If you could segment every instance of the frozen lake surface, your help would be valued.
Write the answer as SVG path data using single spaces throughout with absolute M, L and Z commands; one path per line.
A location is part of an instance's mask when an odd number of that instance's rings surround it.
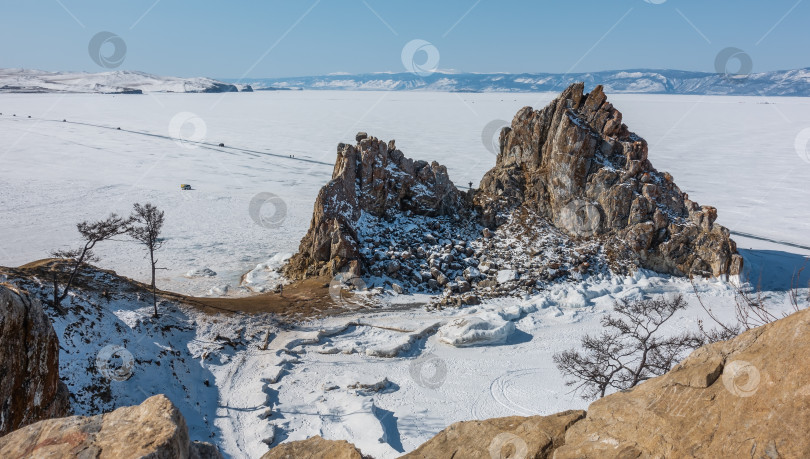
M 308 226 L 316 193 L 330 179 L 338 142 L 353 142 L 355 132 L 362 130 L 382 139 L 397 139 L 397 146 L 409 157 L 445 163 L 456 186 L 475 185 L 496 159 L 482 143 L 482 129 L 493 120 L 509 120 L 522 106 L 544 107 L 554 94 L 477 94 L 406 92 L 275 92 L 210 94 L 104 95 L 0 95 L 0 134 L 4 140 L 0 152 L 0 204 L 4 216 L 0 221 L 0 259 L 4 265 L 17 265 L 46 257 L 51 250 L 76 243 L 75 222 L 101 217 L 112 211 L 127 214 L 132 203 L 150 201 L 166 210 L 166 247 L 161 256 L 160 286 L 191 294 L 204 294 L 210 287 L 237 286 L 241 275 L 277 253 L 294 252 Z M 810 99 L 778 98 L 634 95 L 609 95 L 610 101 L 623 112 L 625 123 L 650 143 L 650 159 L 656 168 L 672 173 L 677 184 L 697 202 L 719 208 L 719 222 L 734 231 L 809 246 L 810 216 L 810 153 L 799 154 L 795 147 L 797 135 L 810 125 Z M 101 265 L 143 281 L 148 269 L 138 246 L 108 244 L 100 249 Z M 178 113 L 194 113 L 203 121 L 206 146 L 188 149 L 169 139 L 147 135 L 168 136 L 170 122 Z M 263 191 L 282 197 L 286 210 L 280 225 L 271 229 L 257 225 L 247 212 L 252 198 Z M 186 272 L 206 267 L 219 274 L 208 279 L 187 279 Z M 180 183 L 190 183 L 195 190 L 180 192 Z M 757 246 L 738 236 L 741 248 Z
M 166 211 L 165 246 L 160 255 L 159 287 L 193 295 L 246 295 L 239 278 L 259 264 L 278 266 L 285 254 L 295 252 L 309 225 L 313 203 L 320 187 L 330 179 L 338 142 L 353 142 L 357 130 L 396 143 L 407 156 L 444 163 L 457 186 L 475 185 L 496 160 L 481 138 L 485 126 L 496 120 L 509 120 L 522 106 L 544 107 L 556 94 L 478 94 L 414 92 L 277 92 L 212 94 L 164 94 L 133 96 L 58 94 L 0 94 L 0 265 L 15 266 L 46 257 L 52 249 L 71 247 L 79 241 L 74 225 L 81 220 L 104 218 L 110 211 L 128 215 L 133 202 L 152 202 Z M 297 356 L 280 362 L 279 354 L 239 351 L 221 363 L 199 362 L 215 376 L 219 402 L 206 403 L 206 419 L 214 419 L 220 436 L 214 439 L 230 457 L 256 456 L 268 448 L 260 441 L 272 433 L 276 442 L 313 436 L 351 440 L 374 457 L 390 457 L 411 450 L 454 421 L 499 416 L 541 414 L 588 406 L 565 386 L 551 359 L 554 352 L 576 346 L 580 335 L 599 330 L 599 320 L 616 299 L 685 293 L 691 308 L 669 324 L 669 330 L 693 329 L 701 314 L 687 281 L 642 272 L 632 278 L 593 278 L 533 297 L 493 301 L 474 308 L 428 313 L 419 308 L 393 310 L 369 316 L 340 317 L 306 324 L 303 331 L 274 333 L 271 350 Z M 796 141 L 810 125 L 810 99 L 608 94 L 609 99 L 624 115 L 625 124 L 649 142 L 651 163 L 659 170 L 668 171 L 690 199 L 719 208 L 718 223 L 753 237 L 735 236 L 753 280 L 766 290 L 784 290 L 810 249 L 810 183 L 810 152 Z M 515 330 L 503 345 L 459 349 L 440 342 L 431 329 L 473 314 L 514 321 Z M 149 265 L 139 245 L 112 241 L 100 247 L 98 265 L 146 282 Z M 193 113 L 204 145 L 183 145 L 169 138 L 171 120 L 182 113 Z M 733 315 L 733 290 L 715 280 L 698 284 L 725 318 Z M 259 193 L 273 193 L 283 200 L 283 206 L 265 205 L 261 211 L 277 225 L 258 225 L 248 212 L 251 200 Z M 198 413 L 184 412 L 196 439 L 210 440 Z M 373 385 L 387 378 L 391 384 L 385 391 L 368 393 L 346 388 L 356 382 Z M 120 403 L 137 403 L 147 395 L 121 389 Z M 418 303 L 419 297 L 393 297 L 389 303 Z M 787 304 L 784 292 L 769 295 L 780 308 Z M 264 405 L 273 406 L 274 416 L 260 418 Z M 118 315 L 134 321 L 132 307 Z M 180 191 L 180 183 L 192 184 L 193 191 Z M 136 308 L 135 314 L 148 314 L 148 308 Z M 62 367 L 70 364 L 70 357 L 63 355 Z M 217 275 L 197 275 L 207 268 Z M 188 124 L 181 134 L 193 135 Z

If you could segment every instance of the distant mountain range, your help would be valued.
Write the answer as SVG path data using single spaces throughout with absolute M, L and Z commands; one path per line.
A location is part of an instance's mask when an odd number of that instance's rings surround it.
M 745 77 L 733 77 L 712 73 L 671 70 L 657 70 L 641 69 L 564 74 L 540 73 L 508 74 L 436 73 L 423 77 L 408 73 L 381 73 L 350 75 L 342 74 L 309 77 L 230 80 L 225 81 L 248 83 L 255 89 L 358 90 L 420 90 L 454 92 L 559 92 L 575 81 L 584 81 L 589 88 L 601 83 L 605 87 L 605 91 L 611 93 L 689 94 L 714 95 L 810 96 L 810 68 L 752 74 Z
M 0 69 L 0 93 L 45 93 L 54 92 L 136 94 L 160 92 L 191 93 L 231 92 L 261 90 L 362 90 L 393 91 L 414 90 L 456 92 L 559 92 L 573 82 L 584 81 L 589 88 L 601 83 L 608 93 L 691 94 L 702 95 L 797 96 L 810 97 L 810 68 L 752 74 L 744 77 L 733 77 L 712 73 L 671 70 L 655 70 L 641 69 L 569 74 L 538 73 L 508 74 L 449 73 L 439 72 L 423 77 L 408 73 L 339 74 L 290 78 L 236 79 L 186 78 L 159 76 L 133 71 L 117 71 L 98 73 L 70 72 L 51 72 L 23 69 Z
M 50 72 L 26 69 L 0 69 L 0 93 L 98 93 L 121 94 L 139 94 L 153 92 L 199 93 L 249 91 L 251 87 L 244 85 L 236 85 L 202 77 L 192 78 L 164 77 L 133 71 L 117 71 L 98 73 L 70 72 Z

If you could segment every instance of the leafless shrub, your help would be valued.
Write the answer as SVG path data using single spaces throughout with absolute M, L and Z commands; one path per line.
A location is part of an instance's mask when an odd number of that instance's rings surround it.
M 708 342 L 715 342 L 730 339 L 745 331 L 776 321 L 802 309 L 799 290 L 801 274 L 806 268 L 802 267 L 792 276 L 788 296 L 791 306 L 791 311 L 780 313 L 775 312 L 772 306 L 768 304 L 767 298 L 764 294 L 761 287 L 761 281 L 757 283 L 757 287 L 753 288 L 747 285 L 741 285 L 735 286 L 735 322 L 729 323 L 722 320 L 715 314 L 711 307 L 705 304 L 693 280 L 690 279 L 694 291 L 699 303 L 711 320 L 718 327 L 710 329 L 702 320 L 698 320 L 698 327 L 703 338 Z M 810 293 L 808 293 L 808 302 L 810 302 Z
M 59 250 L 52 252 L 53 257 L 68 260 L 69 276 L 60 295 L 57 277 L 57 269 L 52 272 L 53 290 L 53 306 L 63 315 L 65 311 L 60 304 L 66 298 L 81 268 L 88 262 L 98 260 L 92 251 L 98 242 L 111 239 L 126 232 L 130 221 L 112 213 L 108 218 L 96 222 L 85 221 L 77 224 L 77 228 L 84 242 L 83 246 L 77 249 Z
M 629 302 L 625 300 L 614 303 L 615 315 L 608 315 L 602 319 L 603 332 L 597 336 L 586 335 L 582 340 L 582 351 L 568 350 L 554 355 L 554 361 L 559 370 L 570 379 L 565 383 L 581 392 L 584 399 L 603 397 L 609 388 L 620 390 L 628 389 L 650 378 L 661 375 L 669 371 L 685 352 L 699 347 L 705 342 L 699 335 L 685 332 L 675 336 L 661 337 L 660 327 L 677 312 L 686 308 L 686 303 L 680 295 L 671 299 L 662 298 Z

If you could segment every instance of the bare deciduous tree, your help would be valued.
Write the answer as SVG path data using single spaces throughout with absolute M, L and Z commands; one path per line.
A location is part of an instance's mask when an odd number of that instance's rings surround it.
M 160 210 L 149 202 L 144 205 L 137 203 L 133 207 L 133 213 L 131 217 L 131 224 L 128 230 L 129 234 L 139 243 L 145 246 L 149 253 L 151 272 L 151 284 L 153 296 L 154 317 L 158 317 L 158 313 L 156 295 L 156 273 L 158 260 L 155 257 L 155 251 L 161 248 L 164 242 L 160 235 L 164 221 L 164 212 Z
M 566 384 L 582 391 L 582 398 L 589 399 L 604 396 L 609 388 L 620 390 L 628 389 L 650 378 L 661 375 L 670 370 L 686 351 L 693 350 L 704 343 L 698 335 L 685 332 L 675 336 L 665 337 L 660 336 L 660 327 L 677 312 L 687 307 L 681 295 L 670 300 L 662 298 L 630 302 L 623 300 L 615 303 L 614 308 L 617 315 L 608 315 L 602 319 L 603 332 L 597 336 L 586 335 L 582 340 L 582 351 L 572 349 L 554 355 L 554 361 L 560 371 L 569 379 Z
M 81 268 L 88 262 L 98 260 L 93 251 L 96 244 L 127 232 L 130 221 L 113 213 L 106 219 L 93 222 L 85 221 L 77 224 L 77 228 L 82 238 L 85 242 L 81 249 L 59 250 L 52 252 L 52 256 L 69 260 L 70 274 L 61 294 L 59 292 L 57 276 L 57 272 L 53 271 L 53 305 L 63 315 L 65 311 L 60 304 L 66 298 Z
M 726 322 L 720 319 L 711 308 L 704 303 L 695 283 L 690 279 L 694 291 L 699 303 L 709 317 L 718 327 L 713 329 L 708 329 L 702 320 L 698 321 L 700 331 L 708 343 L 730 339 L 745 331 L 776 321 L 803 308 L 799 292 L 801 275 L 805 268 L 801 267 L 792 277 L 788 295 L 791 306 L 791 311 L 779 314 L 767 303 L 767 296 L 763 293 L 760 282 L 755 289 L 747 284 L 735 286 L 735 323 Z M 807 300 L 810 304 L 810 291 Z

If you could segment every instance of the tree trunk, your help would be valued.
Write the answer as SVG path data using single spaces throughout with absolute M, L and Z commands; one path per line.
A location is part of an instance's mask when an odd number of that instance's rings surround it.
M 56 272 L 53 272 L 53 303 L 55 308 L 58 308 L 59 304 L 58 299 L 58 287 L 57 276 Z
M 53 303 L 54 307 L 60 314 L 64 315 L 66 311 L 61 307 L 61 302 L 58 293 L 58 285 L 57 272 L 54 271 L 52 274 L 53 276 Z
M 150 246 L 150 255 L 151 269 L 152 267 L 151 274 L 152 274 L 151 279 L 151 284 L 153 296 L 154 318 L 158 318 L 159 316 L 157 307 L 156 296 L 156 282 L 155 280 L 156 270 L 153 252 Z
M 93 248 L 96 242 L 88 242 L 85 246 L 80 255 L 79 259 L 75 262 L 71 273 L 65 286 L 65 288 L 61 296 L 59 296 L 59 303 L 61 306 L 61 301 L 65 299 L 67 296 L 74 280 L 80 269 L 89 250 Z

